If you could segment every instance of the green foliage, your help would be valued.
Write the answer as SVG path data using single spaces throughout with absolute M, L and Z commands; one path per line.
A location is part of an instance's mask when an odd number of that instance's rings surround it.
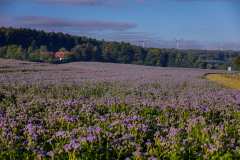
M 238 69 L 240 69 L 240 56 L 239 56 L 235 58 L 234 63 L 235 67 Z
M 6 58 L 21 59 L 22 59 L 23 51 L 22 47 L 20 46 L 14 45 L 10 45 L 7 47 L 6 54 Z
M 7 47 L 0 47 L 0 57 L 5 57 L 6 55 Z
M 54 52 L 61 51 L 67 53 L 65 58 L 60 62 L 85 61 L 94 61 L 105 62 L 120 63 L 141 64 L 166 67 L 190 67 L 216 69 L 226 69 L 227 64 L 240 55 L 239 52 L 227 51 L 213 51 L 191 50 L 162 49 L 154 48 L 144 48 L 127 43 L 121 42 L 112 42 L 98 41 L 90 38 L 73 36 L 66 34 L 40 31 L 28 29 L 22 29 L 6 28 L 2 27 L 0 30 L 0 57 L 7 58 L 20 59 L 34 61 L 49 62 L 54 63 L 59 61 L 54 58 Z M 235 68 L 240 68 L 236 58 Z

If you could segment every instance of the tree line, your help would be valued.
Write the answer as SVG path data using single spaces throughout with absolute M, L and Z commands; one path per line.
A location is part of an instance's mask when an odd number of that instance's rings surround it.
M 124 42 L 107 42 L 103 40 L 98 40 L 85 37 L 71 35 L 62 33 L 48 32 L 31 29 L 22 28 L 0 27 L 0 57 L 41 62 L 59 63 L 59 60 L 55 56 L 56 51 L 62 51 L 65 53 L 64 62 L 83 61 L 93 61 L 104 62 L 121 63 L 136 64 L 169 67 L 210 68 L 213 69 L 224 69 L 230 65 L 237 68 L 236 62 L 238 62 L 236 59 L 240 57 L 240 52 L 234 51 L 225 51 L 193 50 L 190 49 L 186 50 L 150 48 L 144 48 Z

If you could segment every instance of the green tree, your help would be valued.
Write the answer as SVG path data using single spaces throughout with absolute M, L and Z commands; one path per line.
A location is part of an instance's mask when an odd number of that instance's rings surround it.
M 6 57 L 6 55 L 7 47 L 0 47 L 0 57 L 2 58 Z
M 155 48 L 151 48 L 151 50 L 150 48 L 146 56 L 145 63 L 147 65 L 155 65 L 159 66 L 161 65 L 160 60 L 160 50 Z
M 234 61 L 234 65 L 236 69 L 240 70 L 240 56 L 239 56 L 235 58 Z
M 48 52 L 48 49 L 46 45 L 41 45 L 39 51 L 42 52 Z
M 6 58 L 21 59 L 22 59 L 22 56 L 23 50 L 21 46 L 13 45 L 9 45 L 7 48 L 6 54 Z

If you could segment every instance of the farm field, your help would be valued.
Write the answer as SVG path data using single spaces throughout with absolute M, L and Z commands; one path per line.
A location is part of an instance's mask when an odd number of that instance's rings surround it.
M 206 76 L 207 78 L 208 79 L 226 87 L 227 87 L 234 89 L 238 89 L 239 91 L 240 87 L 240 75 L 238 74 L 209 74 Z
M 213 70 L 151 67 L 133 65 L 90 62 L 80 62 L 57 65 L 0 59 L 0 159 L 68 159 L 72 160 L 79 159 L 134 159 L 138 160 L 173 159 L 240 159 L 240 94 L 238 90 L 225 88 L 202 77 Z M 217 74 L 222 71 L 213 71 Z

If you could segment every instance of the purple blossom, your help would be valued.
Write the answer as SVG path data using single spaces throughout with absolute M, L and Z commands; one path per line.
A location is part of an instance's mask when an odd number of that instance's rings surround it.
M 68 100 L 64 102 L 64 105 L 67 106 L 74 106 L 79 104 L 79 101 L 74 99 L 72 100 Z
M 56 137 L 62 137 L 62 138 L 66 136 L 66 132 L 64 131 L 57 131 L 55 134 Z
M 95 133 L 99 134 L 102 130 L 100 127 L 96 127 L 95 129 Z
M 190 152 L 201 159 L 211 159 L 212 154 L 219 151 L 220 159 L 227 149 L 235 157 L 239 148 L 238 137 L 240 136 L 239 123 L 240 96 L 239 91 L 224 88 L 211 84 L 206 80 L 199 78 L 209 71 L 205 70 L 178 69 L 172 68 L 156 68 L 131 65 L 115 66 L 115 64 L 89 63 L 78 63 L 57 65 L 55 70 L 50 64 L 29 64 L 32 67 L 47 69 L 41 73 L 7 73 L 10 82 L 15 80 L 19 82 L 26 81 L 32 84 L 39 80 L 47 85 L 32 86 L 11 88 L 10 86 L 0 88 L 0 92 L 6 92 L 7 97 L 10 92 L 16 94 L 18 106 L 16 107 L 11 100 L 6 99 L 6 102 L 0 102 L 0 132 L 1 146 L 7 154 L 11 154 L 12 147 L 20 147 L 19 159 L 23 159 L 22 155 L 29 156 L 36 155 L 35 159 L 54 158 L 59 158 L 68 154 L 69 158 L 74 154 L 77 160 L 79 155 L 89 155 L 93 153 L 97 157 L 107 157 L 106 153 L 110 153 L 110 159 L 123 159 L 127 156 L 133 156 L 128 158 L 138 158 L 154 160 L 158 154 L 167 159 L 171 159 L 170 154 L 181 153 L 179 159 L 187 158 L 181 156 L 189 153 L 189 144 L 194 149 Z M 0 82 L 4 81 L 5 73 L 0 73 Z M 74 80 L 74 86 L 66 86 L 61 84 L 69 85 Z M 99 97 L 95 95 L 96 90 L 101 93 Z M 89 97 L 81 98 L 84 93 Z M 85 83 L 87 79 L 93 81 Z
M 87 142 L 87 138 L 85 137 L 80 137 L 78 138 L 79 142 L 83 143 L 86 142 Z
M 54 152 L 53 151 L 49 151 L 48 153 L 47 151 L 47 156 L 54 157 Z
M 34 139 L 37 139 L 37 136 L 36 129 L 33 125 L 32 123 L 28 123 L 25 128 L 25 129 L 30 136 Z
M 145 145 L 147 146 L 151 146 L 151 142 L 146 142 Z
M 174 137 L 178 134 L 179 130 L 179 129 L 171 127 L 169 130 L 168 135 L 170 137 Z
M 96 140 L 96 136 L 89 134 L 91 135 L 89 135 L 86 137 L 87 141 L 91 143 L 95 141 Z
M 136 126 L 132 124 L 131 124 L 127 124 L 127 128 L 130 129 L 132 129 Z
M 158 158 L 151 156 L 153 157 L 148 158 L 148 160 L 158 160 Z
M 65 121 L 70 122 L 75 122 L 79 119 L 77 118 L 79 117 L 75 116 L 66 115 L 63 117 Z
M 64 150 L 67 152 L 74 150 L 76 150 L 80 148 L 80 144 L 76 139 L 72 139 L 69 144 L 65 144 L 64 146 Z
M 235 100 L 236 104 L 240 105 L 240 93 L 235 95 Z

